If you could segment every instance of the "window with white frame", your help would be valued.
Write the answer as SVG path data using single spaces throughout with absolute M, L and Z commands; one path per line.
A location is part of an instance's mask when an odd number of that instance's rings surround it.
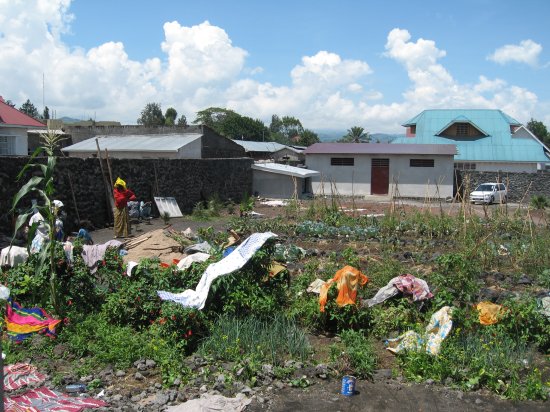
M 12 136 L 0 135 L 0 155 L 14 155 L 15 153 L 15 136 Z

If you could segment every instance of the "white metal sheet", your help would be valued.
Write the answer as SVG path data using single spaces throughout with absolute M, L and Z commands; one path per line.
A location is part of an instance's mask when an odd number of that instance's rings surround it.
M 155 202 L 161 216 L 165 213 L 168 213 L 170 217 L 183 217 L 182 213 L 174 197 L 154 197 Z

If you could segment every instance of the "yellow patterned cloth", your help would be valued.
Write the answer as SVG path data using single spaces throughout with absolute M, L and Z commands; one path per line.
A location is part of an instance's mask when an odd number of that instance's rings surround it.
M 129 231 L 129 224 L 128 209 L 125 207 L 120 209 L 116 207 L 113 208 L 114 220 L 114 233 L 115 237 L 128 237 Z

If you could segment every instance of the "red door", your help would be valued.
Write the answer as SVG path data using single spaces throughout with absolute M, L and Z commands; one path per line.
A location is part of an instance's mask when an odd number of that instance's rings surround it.
M 388 194 L 389 188 L 389 159 L 377 159 L 371 159 L 371 194 L 376 195 L 384 195 Z

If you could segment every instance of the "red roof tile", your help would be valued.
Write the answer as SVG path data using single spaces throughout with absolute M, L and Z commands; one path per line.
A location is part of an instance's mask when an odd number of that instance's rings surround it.
M 43 127 L 46 125 L 31 117 L 8 105 L 0 95 L 0 124 L 4 125 L 13 126 Z

